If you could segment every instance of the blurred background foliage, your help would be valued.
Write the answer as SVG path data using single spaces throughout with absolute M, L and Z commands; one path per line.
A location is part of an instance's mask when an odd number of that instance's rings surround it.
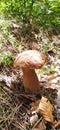
M 54 28 L 58 28 L 56 29 L 60 30 L 60 0 L 56 1 L 58 0 L 3 0 L 5 1 L 1 0 L 0 1 L 0 14 L 1 14 L 3 13 L 6 17 L 7 15 L 15 17 L 17 19 L 18 19 L 24 23 L 22 24 L 31 23 L 32 20 L 32 23 L 38 26 L 43 26 L 45 28 L 51 27 Z

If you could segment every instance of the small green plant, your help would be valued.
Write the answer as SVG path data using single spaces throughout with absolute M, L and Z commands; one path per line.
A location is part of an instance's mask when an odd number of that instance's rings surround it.
M 44 45 L 44 49 L 45 53 L 47 53 L 51 46 L 51 44 L 52 43 L 48 42 Z
M 11 34 L 7 36 L 9 37 L 7 39 L 10 45 L 11 43 L 12 47 L 14 45 L 18 46 L 19 45 L 19 41 L 12 35 Z
M 3 40 L 0 36 L 0 45 L 3 41 Z
M 3 13 L 6 17 L 9 13 L 9 17 L 10 15 L 13 16 L 17 19 L 17 18 L 24 23 L 29 23 L 29 20 L 32 19 L 33 23 L 37 25 L 43 26 L 45 28 L 50 27 L 55 28 L 59 30 L 60 30 L 60 0 L 56 1 L 58 0 L 41 0 L 43 1 L 35 0 L 5 0 L 3 1 L 1 0 L 0 5 L 0 11 L 1 15 L 3 11 Z
M 2 34 L 4 34 L 5 37 L 7 37 L 9 33 L 8 26 L 9 28 L 7 21 L 3 20 L 5 19 L 0 19 L 0 27 Z
M 13 37 L 13 35 L 9 35 L 8 37 L 8 41 L 11 45 L 15 45 L 13 44 L 16 43 L 16 39 L 17 38 Z
M 18 46 L 19 44 L 18 40 L 10 33 L 11 25 L 12 27 L 11 21 L 9 22 L 8 23 L 6 19 L 5 21 L 4 17 L 3 19 L 0 19 L 0 28 L 1 32 L 8 42 L 9 44 Z M 0 38 L 0 44 L 2 42 L 2 38 Z
M 40 74 L 46 74 L 55 73 L 56 65 L 57 64 L 53 65 L 47 65 L 43 67 L 43 68 L 38 70 L 37 72 L 38 76 Z
M 5 53 L 0 55 L 0 62 L 4 64 L 6 66 L 8 66 L 12 64 L 13 62 L 12 53 L 9 51 L 5 52 Z

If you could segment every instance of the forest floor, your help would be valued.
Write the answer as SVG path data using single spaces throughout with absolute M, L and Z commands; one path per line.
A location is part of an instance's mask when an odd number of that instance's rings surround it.
M 41 27 L 40 29 L 32 25 L 21 25 L 23 24 L 19 22 L 12 18 L 13 19 L 6 19 L 3 17 L 1 17 L 0 20 L 0 130 L 60 130 L 60 35 L 58 31 L 54 29 L 44 29 L 44 31 Z M 35 50 L 33 49 L 38 50 L 41 52 L 45 53 L 45 54 L 47 58 L 45 66 L 43 68 L 36 71 L 37 74 L 40 82 L 41 88 L 41 90 L 39 95 L 32 94 L 28 92 L 26 93 L 23 86 L 22 81 L 22 72 L 18 70 L 14 70 L 13 65 L 14 60 L 17 54 L 25 50 L 30 50 L 28 49 Z M 54 125 L 50 122 L 47 120 L 45 120 L 44 116 L 38 114 L 37 116 L 34 106 L 36 105 L 33 105 L 33 107 L 34 111 L 32 112 L 31 111 L 32 106 L 31 105 L 32 102 L 40 101 L 42 97 L 46 97 L 51 103 L 53 107 L 53 113 L 54 121 L 56 122 L 58 122 Z M 31 114 L 34 112 L 35 110 L 35 114 Z M 48 118 L 50 118 L 50 115 L 48 115 Z M 12 87 L 12 91 L 11 89 Z

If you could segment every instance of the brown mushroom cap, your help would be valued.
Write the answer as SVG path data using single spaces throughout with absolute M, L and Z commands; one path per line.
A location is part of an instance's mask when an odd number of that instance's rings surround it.
M 41 68 L 44 64 L 46 59 L 46 56 L 42 53 L 38 52 L 40 51 L 34 50 L 29 50 L 25 51 L 17 55 L 16 59 L 14 63 L 14 67 L 20 66 L 19 67 L 33 69 L 37 69 Z

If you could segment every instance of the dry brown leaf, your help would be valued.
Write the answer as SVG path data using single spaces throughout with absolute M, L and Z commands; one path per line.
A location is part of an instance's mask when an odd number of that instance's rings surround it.
M 42 97 L 41 100 L 34 101 L 36 102 L 31 105 L 32 106 L 31 111 L 33 113 L 37 112 L 38 114 L 42 115 L 45 120 L 52 123 L 54 122 L 53 116 L 52 112 L 53 114 L 53 109 L 52 105 L 49 100 L 45 97 Z
M 42 97 L 42 99 L 40 101 L 38 109 L 38 113 L 39 113 L 43 116 L 45 120 L 50 122 L 53 123 L 54 119 L 53 118 L 53 114 L 52 116 L 53 109 L 52 105 L 48 99 L 44 97 Z

